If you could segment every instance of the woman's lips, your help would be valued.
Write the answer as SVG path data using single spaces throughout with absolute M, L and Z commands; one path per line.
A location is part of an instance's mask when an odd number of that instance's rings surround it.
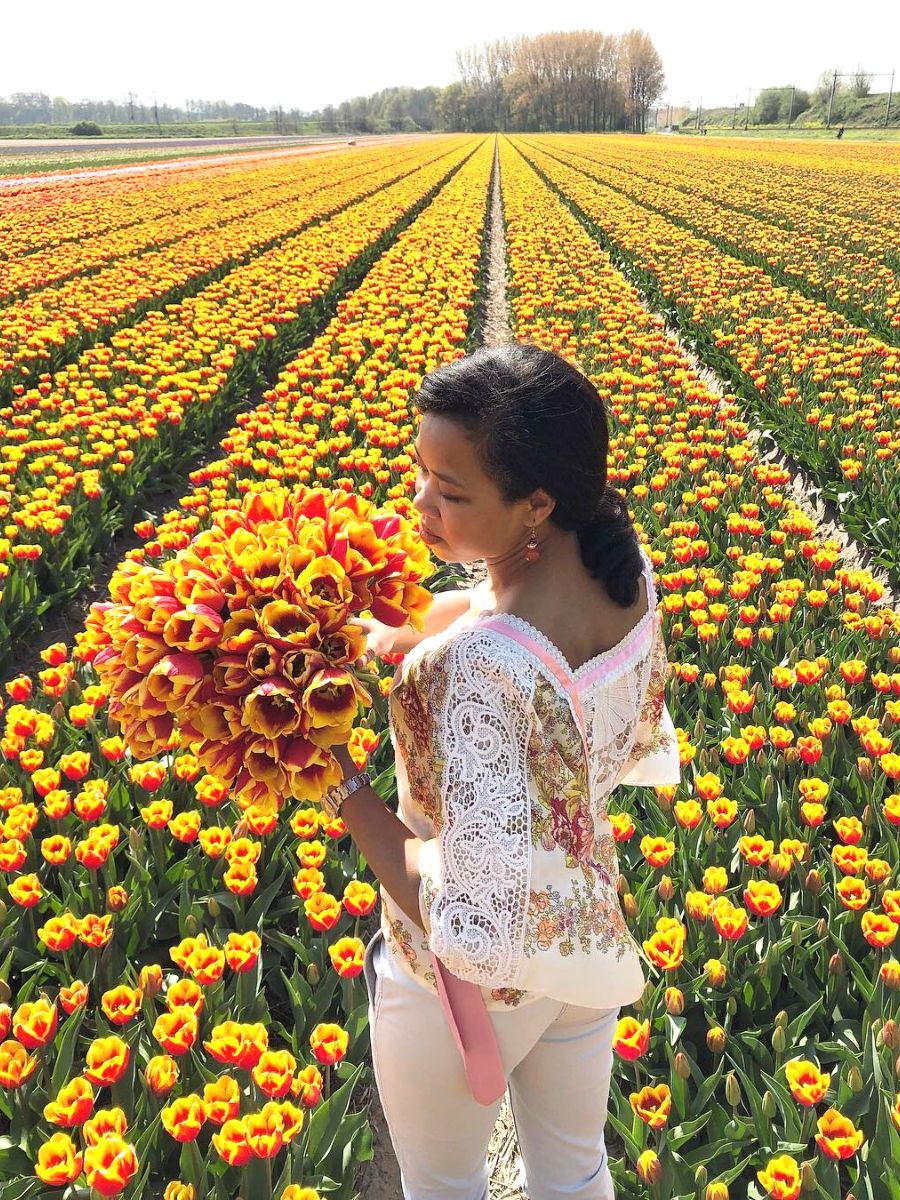
M 439 536 L 433 533 L 426 527 L 423 524 L 420 528 L 420 532 L 423 540 L 427 543 L 437 542 L 442 540 Z

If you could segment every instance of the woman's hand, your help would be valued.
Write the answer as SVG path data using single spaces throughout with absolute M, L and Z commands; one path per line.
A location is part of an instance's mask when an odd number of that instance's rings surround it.
M 372 659 L 393 651 L 398 632 L 397 628 L 387 625 L 372 618 L 365 618 L 357 617 L 352 619 L 352 623 L 361 626 L 366 635 L 366 649 L 359 661 L 364 665 L 368 664 Z

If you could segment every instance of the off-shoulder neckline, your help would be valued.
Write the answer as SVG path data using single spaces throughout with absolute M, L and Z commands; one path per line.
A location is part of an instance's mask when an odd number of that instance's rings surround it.
M 648 610 L 622 639 L 611 647 L 593 656 L 578 667 L 574 669 L 558 646 L 541 630 L 517 614 L 484 610 L 477 615 L 476 622 L 486 619 L 504 621 L 518 628 L 539 644 L 573 680 L 578 681 L 592 673 L 601 663 L 620 653 L 639 637 L 653 616 L 653 610 L 651 606 Z
M 524 633 L 544 649 L 573 681 L 577 682 L 590 675 L 606 660 L 621 653 L 637 640 L 654 617 L 656 608 L 655 586 L 650 561 L 642 549 L 645 564 L 643 575 L 646 585 L 648 608 L 635 625 L 613 646 L 593 656 L 578 667 L 574 669 L 559 647 L 546 634 L 524 618 L 517 614 L 486 609 L 480 610 L 475 617 L 475 623 L 485 620 L 506 622 Z

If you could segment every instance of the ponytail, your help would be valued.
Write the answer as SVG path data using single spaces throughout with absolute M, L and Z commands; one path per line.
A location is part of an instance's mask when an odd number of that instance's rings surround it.
M 639 595 L 639 581 L 644 565 L 640 550 L 640 544 L 624 498 L 613 486 L 607 485 L 603 494 L 599 511 L 595 517 L 576 526 L 582 561 L 591 575 L 603 582 L 605 589 L 612 600 L 623 607 L 630 607 L 637 602 Z

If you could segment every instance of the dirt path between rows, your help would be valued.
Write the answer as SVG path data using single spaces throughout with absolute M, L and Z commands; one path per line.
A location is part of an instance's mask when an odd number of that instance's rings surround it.
M 483 344 L 491 347 L 513 339 L 506 296 L 506 253 L 498 145 L 495 140 L 489 232 L 487 292 L 484 311 Z M 362 1200 L 403 1200 L 399 1169 L 377 1092 L 373 1086 L 368 1101 L 369 1113 L 373 1131 L 373 1160 L 364 1166 L 359 1183 Z M 521 1190 L 524 1174 L 507 1095 L 503 1100 L 488 1152 L 491 1175 L 490 1200 L 527 1200 L 526 1193 Z M 484 563 L 472 563 L 467 573 L 474 584 L 485 577 Z

